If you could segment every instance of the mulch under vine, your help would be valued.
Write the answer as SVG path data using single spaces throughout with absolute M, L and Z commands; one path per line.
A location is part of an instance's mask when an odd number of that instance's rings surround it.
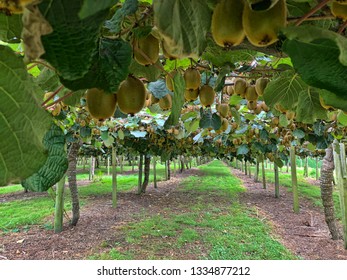
M 99 196 L 94 198 L 85 206 L 81 210 L 81 217 L 76 227 L 70 227 L 66 220 L 64 231 L 55 235 L 52 230 L 39 225 L 33 225 L 27 231 L 23 230 L 19 232 L 0 233 L 0 259 L 18 260 L 31 259 L 37 260 L 62 259 L 84 259 L 92 254 L 104 251 L 103 244 L 112 244 L 118 236 L 119 228 L 131 222 L 139 221 L 142 217 L 135 213 L 142 213 L 149 217 L 155 215 L 166 215 L 163 209 L 170 209 L 170 214 L 182 211 L 182 204 L 194 198 L 186 193 L 177 191 L 183 178 L 194 175 L 202 175 L 200 171 L 194 168 L 172 177 L 170 181 L 159 182 L 157 190 L 150 185 L 146 194 L 139 196 L 133 191 L 118 193 L 118 205 L 116 209 L 112 208 L 110 195 Z M 253 180 L 239 171 L 233 169 L 232 173 L 243 181 L 247 191 L 240 196 L 241 202 L 250 207 L 255 207 L 258 217 L 272 226 L 275 238 L 280 240 L 284 245 L 296 255 L 304 259 L 325 260 L 335 260 L 340 259 L 347 260 L 347 251 L 343 249 L 343 242 L 331 240 L 329 232 L 324 220 L 323 210 L 302 199 L 300 201 L 300 214 L 294 214 L 292 210 L 292 196 L 282 187 L 280 199 L 274 198 L 274 188 L 272 184 L 268 184 L 268 188 L 264 190 L 261 183 L 254 183 Z M 174 259 L 197 259 L 202 256 L 196 256 L 181 252 L 173 247 L 170 256 Z M 7 200 L 19 199 L 22 194 L 1 195 L 0 199 Z M 24 194 L 25 199 L 29 199 L 34 194 Z M 53 217 L 48 218 L 51 222 Z M 180 204 L 180 209 L 176 206 Z

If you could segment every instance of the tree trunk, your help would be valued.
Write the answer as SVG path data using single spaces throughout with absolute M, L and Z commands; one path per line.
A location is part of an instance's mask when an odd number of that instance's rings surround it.
M 150 168 L 151 157 L 148 155 L 145 156 L 144 165 L 144 180 L 141 187 L 141 193 L 145 193 L 149 182 Z
M 92 155 L 90 158 L 90 168 L 89 177 L 89 181 L 92 181 L 94 179 L 95 171 L 95 159 Z
M 333 151 L 330 145 L 325 151 L 326 151 L 325 157 L 323 159 L 321 169 L 320 185 L 321 191 L 321 196 L 324 209 L 325 216 L 325 220 L 327 224 L 331 234 L 333 240 L 341 239 L 341 235 L 338 229 L 335 217 L 334 205 L 333 196 L 333 186 L 332 182 L 333 180 L 334 164 Z
M 304 177 L 307 178 L 308 176 L 308 157 L 305 157 L 304 162 Z
M 167 180 L 170 180 L 171 178 L 171 171 L 170 164 L 170 160 L 167 160 Z
M 246 177 L 248 174 L 248 167 L 247 169 L 248 165 L 248 164 L 246 160 L 244 162 L 244 170 Z
M 299 200 L 298 191 L 297 178 L 296 163 L 295 146 L 291 146 L 290 149 L 291 170 L 292 187 L 293 197 L 293 207 L 294 213 L 299 213 Z
M 318 165 L 319 161 L 318 162 L 318 157 L 316 157 L 315 161 L 316 159 L 316 179 L 318 182 L 319 178 L 319 169 Z
M 80 209 L 78 192 L 77 183 L 76 173 L 77 159 L 78 152 L 80 147 L 80 143 L 76 142 L 71 144 L 68 156 L 68 159 L 69 163 L 67 172 L 68 178 L 68 184 L 70 191 L 72 203 L 72 217 L 71 224 L 72 226 L 76 226 L 78 222 L 80 215 Z

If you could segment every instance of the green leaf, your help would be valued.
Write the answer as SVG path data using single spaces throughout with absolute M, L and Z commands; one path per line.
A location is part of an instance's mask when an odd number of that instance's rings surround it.
M 232 105 L 238 105 L 243 98 L 241 96 L 234 94 L 231 96 L 230 95 L 229 104 Z
M 324 102 L 324 104 L 328 106 L 332 106 L 333 108 L 340 109 L 347 112 L 347 99 L 343 97 L 337 95 L 333 93 L 326 90 L 320 90 L 319 93 Z
M 280 158 L 276 157 L 274 160 L 274 163 L 280 168 L 281 168 L 285 165 L 284 164 Z
M 215 130 L 216 130 L 220 129 L 222 122 L 221 123 L 221 118 L 218 114 L 214 113 L 212 114 L 211 110 L 208 109 L 202 112 L 201 117 L 199 124 L 200 128 L 211 128 Z
M 152 82 L 148 84 L 148 89 L 154 96 L 155 97 L 159 99 L 163 97 L 168 94 L 171 94 L 171 92 L 167 89 L 165 80 L 161 79 L 160 79 L 155 82 Z
M 84 126 L 86 127 L 81 127 L 80 131 L 80 135 L 82 138 L 86 138 L 91 136 L 92 131 L 90 127 Z
M 22 19 L 22 15 L 15 15 L 7 16 L 3 13 L 0 13 L 0 40 L 4 42 L 13 43 L 18 43 L 20 42 L 22 27 L 23 29 Z
M 307 90 L 302 92 L 299 97 L 298 105 L 296 111 L 296 120 L 299 122 L 310 124 L 314 123 L 317 119 L 319 119 L 324 120 L 328 118 L 327 113 L 327 111 L 322 107 L 320 102 L 319 99 L 319 94 L 317 89 L 310 87 Z
M 47 35 L 41 37 L 45 52 L 42 58 L 48 61 L 58 72 L 64 79 L 74 80 L 82 77 L 86 74 L 92 63 L 92 56 L 97 46 L 101 24 L 105 19 L 110 9 L 104 9 L 84 19 L 80 19 L 78 14 L 82 7 L 84 1 L 80 0 L 70 1 L 72 0 L 51 1 L 45 0 L 39 4 L 40 11 L 53 28 L 53 32 Z
M 147 134 L 147 132 L 145 131 L 130 131 L 131 135 L 132 135 L 136 138 L 144 138 Z
M 300 129 L 295 129 L 293 132 L 293 136 L 297 137 L 297 138 L 301 139 L 305 137 L 305 132 Z
M 93 57 L 92 67 L 88 71 L 82 78 L 75 80 L 67 80 L 61 77 L 61 83 L 70 89 L 76 91 L 76 90 L 92 88 L 96 87 L 104 90 L 107 92 L 117 92 L 120 83 L 127 78 L 129 72 L 128 68 L 130 64 L 132 51 L 131 47 L 129 43 L 121 40 L 101 39 L 100 43 Z
M 282 127 L 287 127 L 289 123 L 285 114 L 281 114 L 279 118 L 279 125 Z
M 105 27 L 111 32 L 115 33 L 119 33 L 121 30 L 121 24 L 125 17 L 135 13 L 137 11 L 138 5 L 138 0 L 126 0 L 123 4 L 121 8 L 117 10 L 111 19 L 106 21 L 105 23 Z
M 283 49 L 290 57 L 296 70 L 307 84 L 315 87 L 328 90 L 341 97 L 345 97 L 347 90 L 347 85 L 346 81 L 347 71 L 347 39 L 337 33 L 319 28 L 306 26 L 299 28 L 287 28 L 284 33 L 289 39 L 284 42 Z
M 279 104 L 284 108 L 289 110 L 293 110 L 297 105 L 299 98 L 301 92 L 307 89 L 307 85 L 303 82 L 299 76 L 291 71 L 282 72 L 280 76 L 270 82 L 265 89 L 263 97 L 267 105 L 272 108 L 277 104 Z
M 129 68 L 129 72 L 133 74 L 137 77 L 142 77 L 146 79 L 146 80 L 150 82 L 154 82 L 158 80 L 161 74 L 161 70 L 159 69 L 153 65 L 145 66 L 141 65 L 138 63 L 133 59 L 132 60 Z M 159 60 L 156 64 L 161 66 L 160 62 Z
M 205 0 L 169 0 L 171 1 L 153 0 L 154 20 L 158 29 L 168 44 L 174 50 L 172 54 L 178 56 L 199 57 L 207 46 L 206 36 L 210 29 L 212 12 L 206 4 Z
M 50 124 L 50 115 L 44 111 L 36 101 L 34 97 L 40 90 L 32 81 L 29 77 L 27 73 L 26 67 L 20 57 L 15 55 L 13 51 L 9 48 L 4 46 L 0 46 L 0 137 L 2 144 L 0 147 L 0 185 L 5 185 L 17 179 L 21 180 L 36 172 L 44 163 L 47 157 L 42 141 L 44 135 Z
M 229 65 L 222 67 L 222 68 L 219 73 L 215 84 L 214 90 L 217 91 L 221 91 L 223 89 L 225 82 L 226 75 L 230 73 L 230 66 Z
M 169 117 L 166 121 L 164 125 L 165 129 L 178 123 L 183 105 L 185 101 L 184 96 L 185 86 L 185 82 L 183 77 L 180 73 L 176 73 L 176 74 L 173 79 L 174 93 L 173 99 L 172 100 L 172 104 L 171 113 Z
M 105 0 L 101 1 L 93 0 L 84 0 L 83 3 L 81 10 L 80 10 L 78 16 L 79 14 L 80 19 L 84 19 L 95 14 L 95 13 L 108 9 L 119 2 L 119 0 Z
M 186 129 L 190 134 L 190 132 L 194 132 L 198 130 L 200 124 L 200 120 L 198 119 L 196 119 L 190 122 L 185 122 L 184 124 L 186 128 Z
M 247 144 L 243 144 L 239 146 L 237 150 L 237 155 L 244 155 L 248 154 L 249 150 L 249 148 Z
M 345 112 L 340 111 L 337 116 L 337 118 L 338 122 L 344 126 L 347 126 L 347 114 L 343 113 Z
M 58 126 L 54 124 L 50 129 L 45 135 L 43 139 L 43 143 L 45 147 L 48 151 L 48 157 L 45 163 L 39 170 L 39 171 L 21 182 L 22 185 L 25 189 L 37 192 L 42 192 L 46 191 L 61 179 L 64 175 L 68 167 L 68 161 L 65 149 L 65 136 L 62 130 Z

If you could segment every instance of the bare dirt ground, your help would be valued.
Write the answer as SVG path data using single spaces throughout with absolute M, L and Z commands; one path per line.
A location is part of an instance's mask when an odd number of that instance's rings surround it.
M 296 215 L 293 211 L 293 206 L 292 193 L 286 191 L 284 187 L 280 188 L 280 199 L 274 198 L 274 185 L 267 182 L 267 189 L 263 189 L 262 183 L 254 183 L 253 179 L 236 169 L 232 169 L 233 174 L 243 180 L 245 186 L 248 190 L 241 195 L 241 201 L 246 204 L 257 209 L 259 216 L 269 222 L 274 229 L 276 234 L 281 238 L 283 244 L 295 254 L 304 259 L 311 260 L 347 260 L 347 250 L 344 250 L 342 240 L 336 241 L 332 240 L 327 226 L 325 222 L 323 210 L 313 205 L 310 201 L 300 198 L 300 213 Z
M 81 218 L 76 227 L 71 228 L 66 220 L 64 231 L 55 235 L 52 230 L 45 229 L 41 226 L 33 226 L 27 231 L 4 233 L 0 233 L 0 259 L 31 259 L 35 260 L 50 259 L 85 259 L 90 255 L 105 250 L 102 244 L 113 244 L 120 241 L 124 238 L 117 229 L 131 222 L 139 221 L 144 217 L 136 214 L 141 213 L 146 216 L 150 216 L 159 214 L 166 216 L 165 209 L 170 209 L 170 214 L 183 212 L 182 205 L 194 198 L 185 192 L 178 191 L 183 178 L 194 175 L 203 176 L 198 169 L 192 169 L 171 178 L 168 182 L 159 182 L 157 190 L 150 185 L 146 194 L 141 196 L 136 195 L 134 191 L 119 193 L 118 198 L 118 205 L 116 209 L 112 208 L 110 195 L 96 197 L 81 209 Z M 342 241 L 332 241 L 324 219 L 323 211 L 304 199 L 300 200 L 300 214 L 294 214 L 292 210 L 292 196 L 282 187 L 280 199 L 274 199 L 274 187 L 270 183 L 265 191 L 260 183 L 254 183 L 252 178 L 244 175 L 238 170 L 232 170 L 233 174 L 243 180 L 247 191 L 240 196 L 241 201 L 248 206 L 256 208 L 258 217 L 269 223 L 273 228 L 274 233 L 281 242 L 295 254 L 304 259 L 347 260 L 347 251 L 344 250 Z M 180 259 L 196 259 L 198 256 L 177 250 L 173 247 L 165 258 Z M 7 195 L 7 200 L 20 199 L 20 194 L 15 195 Z M 5 195 L 0 197 L 4 199 Z

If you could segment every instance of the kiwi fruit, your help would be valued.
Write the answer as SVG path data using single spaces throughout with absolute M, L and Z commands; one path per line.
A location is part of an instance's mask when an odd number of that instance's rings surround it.
M 263 111 L 268 112 L 270 109 L 266 104 L 264 101 L 260 104 Z
M 175 75 L 176 75 L 177 71 L 178 70 L 174 70 L 172 71 L 168 74 L 166 75 L 165 79 L 166 83 L 166 87 L 172 92 L 174 91 L 174 87 L 173 82 L 172 80 Z
M 199 88 L 195 90 L 188 90 L 186 89 L 184 93 L 185 100 L 189 102 L 189 101 L 193 101 L 197 99 L 199 95 Z
M 278 0 L 275 4 L 264 10 L 253 10 L 250 4 L 244 4 L 243 19 L 243 27 L 246 34 L 247 38 L 252 45 L 259 47 L 264 47 L 275 43 L 278 39 L 277 35 L 280 29 L 286 26 L 286 17 L 287 15 L 286 0 Z M 263 0 L 263 2 L 268 2 L 268 0 Z M 260 5 L 256 5 L 259 7 Z
M 228 116 L 229 112 L 229 105 L 225 103 L 221 103 L 223 104 L 218 104 L 216 110 L 217 108 L 217 110 L 222 117 L 225 118 Z
M 245 35 L 242 24 L 242 15 L 244 7 L 244 2 L 239 0 L 221 0 L 216 6 L 213 12 L 211 26 L 211 30 L 212 36 L 217 45 L 224 47 L 229 47 L 239 45 L 244 39 Z
M 261 113 L 262 112 L 262 108 L 261 104 L 257 104 L 257 106 L 254 110 L 254 113 L 257 115 Z
M 330 8 L 332 13 L 335 17 L 344 20 L 342 21 L 346 21 L 347 19 L 347 3 L 345 3 L 334 1 L 331 6 Z
M 161 109 L 165 111 L 166 110 L 167 110 L 171 109 L 172 105 L 172 96 L 170 94 L 166 94 L 165 96 L 159 99 L 159 105 Z
M 230 85 L 228 86 L 226 86 L 226 93 L 230 96 L 234 94 L 234 87 Z
M 207 85 L 203 85 L 200 89 L 199 94 L 200 103 L 204 106 L 207 107 L 211 106 L 214 102 L 215 98 L 215 92 L 211 86 Z
M 113 116 L 114 113 L 116 109 L 117 101 L 117 97 L 115 94 L 111 94 L 107 93 L 100 89 L 96 88 L 91 88 L 86 91 L 86 103 L 87 109 L 92 117 L 98 120 L 103 120 Z
M 152 35 L 150 33 L 148 36 L 134 39 L 134 45 L 136 46 L 134 49 L 134 59 L 140 64 L 146 66 L 156 63 L 159 58 L 159 40 Z
M 269 82 L 269 80 L 270 79 L 266 78 L 261 77 L 263 78 L 259 78 L 256 80 L 255 87 L 256 91 L 258 95 L 258 96 L 262 96 L 266 87 Z
M 226 131 L 228 129 L 229 123 L 227 119 L 226 118 L 222 118 L 221 121 L 221 126 L 219 130 L 222 131 Z
M 257 101 L 258 99 L 258 95 L 257 93 L 254 85 L 251 85 L 246 88 L 245 97 L 247 101 Z
M 257 107 L 257 102 L 255 101 L 248 101 L 247 104 L 247 108 L 250 110 L 255 110 Z
M 169 45 L 165 40 L 162 40 L 161 43 L 163 53 L 164 57 L 170 60 L 174 60 L 178 58 L 178 57 L 171 53 Z
M 126 80 L 121 83 L 117 93 L 118 106 L 121 111 L 126 114 L 133 114 L 137 113 L 144 107 L 146 99 L 146 89 L 142 81 L 135 77 L 131 75 L 129 75 Z
M 158 103 L 159 101 L 158 97 L 157 99 L 152 93 L 151 95 L 151 103 L 152 105 Z
M 234 82 L 234 90 L 235 94 L 242 96 L 244 96 L 247 88 L 247 84 L 246 80 L 245 80 L 242 78 L 236 78 Z
M 199 88 L 201 81 L 201 77 L 200 73 L 197 69 L 193 68 L 188 68 L 184 73 L 184 77 L 186 89 L 191 90 L 195 90 Z

